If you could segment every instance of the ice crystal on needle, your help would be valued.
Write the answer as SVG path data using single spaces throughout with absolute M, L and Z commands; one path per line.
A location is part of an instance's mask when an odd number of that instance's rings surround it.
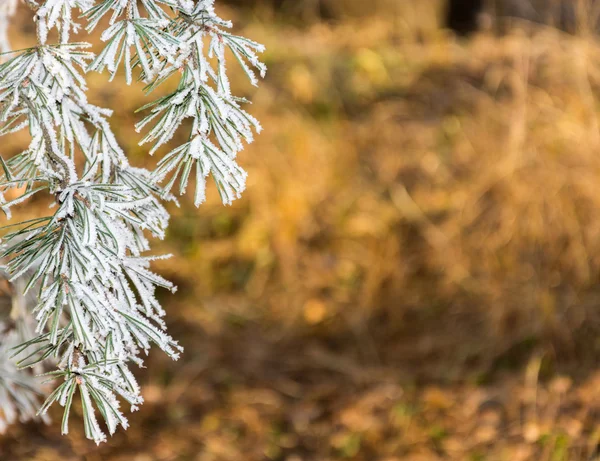
M 204 201 L 207 177 L 212 177 L 224 203 L 231 203 L 245 188 L 246 173 L 236 162 L 236 155 L 261 127 L 242 107 L 246 101 L 233 95 L 227 80 L 225 50 L 229 50 L 253 84 L 257 83 L 255 71 L 264 76 L 265 68 L 258 58 L 263 46 L 228 31 L 231 25 L 216 14 L 213 0 L 23 0 L 32 12 L 37 32 L 38 46 L 6 54 L 0 68 L 0 136 L 28 129 L 31 143 L 22 153 L 1 161 L 0 206 L 10 218 L 10 209 L 37 194 L 51 194 L 54 200 L 53 214 L 15 225 L 2 239 L 0 256 L 6 263 L 7 275 L 13 283 L 24 279 L 22 295 L 34 298 L 29 311 L 35 322 L 35 330 L 18 344 L 14 344 L 11 327 L 0 333 L 0 347 L 4 347 L 2 360 L 7 360 L 7 346 L 20 368 L 54 365 L 56 370 L 45 373 L 47 380 L 60 382 L 38 411 L 42 416 L 54 402 L 65 408 L 61 432 L 68 433 L 68 418 L 75 395 L 81 400 L 86 436 L 98 443 L 107 439 L 98 415 L 110 433 L 128 425 L 121 406 L 127 402 L 134 410 L 144 399 L 129 367 L 142 364 L 142 357 L 154 344 L 176 360 L 182 348 L 165 332 L 164 311 L 155 295 L 157 288 L 175 289 L 171 283 L 150 270 L 148 234 L 162 239 L 169 219 L 161 200 L 171 199 L 174 186 L 184 194 L 191 177 L 195 176 L 195 205 Z M 150 153 L 154 153 L 185 126 L 188 140 L 161 158 L 155 171 L 132 167 L 111 130 L 108 110 L 88 103 L 85 73 L 108 70 L 112 79 L 121 68 L 128 84 L 136 77 L 146 82 L 148 94 L 170 78 L 179 81 L 176 89 L 139 109 L 146 115 L 136 126 L 136 131 L 146 131 L 139 144 L 151 144 Z M 22 385 L 34 394 L 19 393 L 3 384 L 0 364 L 0 408 L 14 416 L 18 407 L 29 418 L 38 388 L 31 384 Z M 103 24 L 102 48 L 96 56 L 87 43 L 70 42 L 71 35 L 80 30 L 76 18 L 83 18 L 88 33 Z M 0 47 L 8 49 L 6 28 L 17 1 L 5 0 L 0 7 Z

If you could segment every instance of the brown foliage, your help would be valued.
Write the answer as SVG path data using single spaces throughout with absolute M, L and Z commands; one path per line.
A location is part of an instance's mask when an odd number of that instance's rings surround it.
M 246 34 L 267 44 L 270 74 L 253 96 L 253 111 L 267 129 L 239 158 L 251 176 L 245 198 L 223 209 L 214 190 L 207 204 L 197 211 L 185 197 L 181 209 L 174 209 L 170 234 L 161 249 L 177 256 L 159 269 L 181 287 L 167 302 L 172 332 L 187 349 L 181 362 L 172 364 L 155 352 L 142 374 L 147 404 L 131 418 L 132 428 L 97 450 L 77 434 L 61 439 L 56 427 L 21 426 L 0 443 L 0 459 L 223 460 L 241 461 L 410 460 L 576 460 L 597 457 L 599 411 L 595 397 L 599 377 L 593 366 L 598 357 L 600 249 L 600 133 L 599 129 L 600 49 L 590 35 L 567 36 L 548 28 L 496 38 L 483 33 L 470 42 L 457 42 L 437 26 L 437 2 L 406 2 L 377 16 L 299 29 L 233 9 Z M 153 162 L 137 144 L 131 111 L 144 101 L 138 89 L 106 84 L 105 76 L 92 76 L 93 89 L 106 106 L 119 107 L 114 119 L 120 139 L 138 162 Z

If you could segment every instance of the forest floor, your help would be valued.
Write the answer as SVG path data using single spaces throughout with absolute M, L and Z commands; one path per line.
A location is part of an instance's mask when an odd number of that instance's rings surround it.
M 600 459 L 600 182 L 600 45 L 586 33 L 571 36 L 543 27 L 496 37 L 485 33 L 460 41 L 438 28 L 430 2 L 408 2 L 387 14 L 297 26 L 240 10 L 227 10 L 243 34 L 267 45 L 268 76 L 257 90 L 235 77 L 234 86 L 253 100 L 252 110 L 266 130 L 239 157 L 250 176 L 246 194 L 231 207 L 222 207 L 213 186 L 207 203 L 196 210 L 188 197 L 175 209 L 167 239 L 157 244 L 155 251 L 173 253 L 175 258 L 156 265 L 160 273 L 180 286 L 176 295 L 163 294 L 171 333 L 186 349 L 181 361 L 171 362 L 155 350 L 138 374 L 146 403 L 130 417 L 131 428 L 98 447 L 86 441 L 77 423 L 68 437 L 60 437 L 58 425 L 28 424 L 11 428 L 0 440 L 0 460 L 113 461 L 338 461 L 521 460 L 552 461 Z M 108 83 L 105 75 L 92 75 L 92 100 L 117 110 L 113 118 L 118 137 L 135 162 L 151 165 L 156 161 L 137 145 L 133 110 L 146 101 L 140 88 Z M 3 154 L 13 154 L 22 140 L 13 139 L 2 145 Z

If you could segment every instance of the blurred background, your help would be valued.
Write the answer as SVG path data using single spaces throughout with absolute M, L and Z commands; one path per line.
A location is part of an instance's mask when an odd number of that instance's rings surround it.
M 30 424 L 14 427 L 0 439 L 0 460 L 259 461 L 600 460 L 600 153 L 600 47 L 595 20 L 600 2 L 531 0 L 536 16 L 516 1 L 456 1 L 451 9 L 444 0 L 219 0 L 218 11 L 235 22 L 236 31 L 267 45 L 268 76 L 258 89 L 251 88 L 232 64 L 231 72 L 237 92 L 252 99 L 251 111 L 266 129 L 240 156 L 240 164 L 249 171 L 248 190 L 232 207 L 223 207 L 213 186 L 207 203 L 196 209 L 188 196 L 175 208 L 167 240 L 155 244 L 156 251 L 176 255 L 155 267 L 180 287 L 175 295 L 163 293 L 171 333 L 186 348 L 182 359 L 174 363 L 155 350 L 139 374 L 146 404 L 130 417 L 131 428 L 98 448 L 84 438 L 81 424 L 72 424 L 70 437 L 61 437 L 59 427 Z M 114 109 L 113 128 L 135 163 L 151 166 L 157 161 L 137 145 L 133 111 L 147 101 L 139 87 L 108 83 L 106 75 L 90 75 L 92 101 Z M 25 9 L 17 18 L 11 35 L 15 48 L 31 43 L 31 21 Z M 2 154 L 15 154 L 23 140 L 16 137 L 3 139 Z M 23 208 L 23 214 L 42 213 L 41 205 Z

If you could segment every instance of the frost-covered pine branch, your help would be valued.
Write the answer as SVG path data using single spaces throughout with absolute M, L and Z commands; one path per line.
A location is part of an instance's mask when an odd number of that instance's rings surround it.
M 241 107 L 246 101 L 232 95 L 226 73 L 226 49 L 256 85 L 253 67 L 263 76 L 265 69 L 256 56 L 263 46 L 227 31 L 231 24 L 215 15 L 213 0 L 140 0 L 114 0 L 24 0 L 34 14 L 38 46 L 12 53 L 0 67 L 0 136 L 28 128 L 30 146 L 18 155 L 1 161 L 0 206 L 10 218 L 10 209 L 37 194 L 50 194 L 54 201 L 51 215 L 20 223 L 4 236 L 0 253 L 11 281 L 25 280 L 22 296 L 36 293 L 31 312 L 37 322 L 32 336 L 11 349 L 21 369 L 55 363 L 55 369 L 44 374 L 49 381 L 60 380 L 39 411 L 42 416 L 55 401 L 65 408 L 61 431 L 67 434 L 70 409 L 76 394 L 81 401 L 86 435 L 98 443 L 107 437 L 96 417 L 99 413 L 111 435 L 117 427 L 129 425 L 120 405 L 126 401 L 133 411 L 144 400 L 129 367 L 142 364 L 142 356 L 154 344 L 176 360 L 182 348 L 165 332 L 164 311 L 154 294 L 159 287 L 175 291 L 172 284 L 150 270 L 148 234 L 162 239 L 169 217 L 160 200 L 173 199 L 171 191 L 176 182 L 182 195 L 194 169 L 196 181 L 195 205 L 204 201 L 207 176 L 212 175 L 224 203 L 230 203 L 244 190 L 246 174 L 234 159 L 261 125 Z M 139 109 L 148 113 L 135 127 L 148 130 L 139 144 L 152 143 L 151 154 L 172 138 L 187 117 L 191 120 L 187 141 L 161 158 L 155 171 L 131 167 L 109 126 L 110 111 L 87 102 L 85 72 L 108 70 L 112 78 L 122 65 L 128 84 L 136 77 L 146 82 L 148 94 L 168 79 L 179 79 L 176 89 Z M 70 42 L 70 35 L 78 30 L 77 17 L 87 19 L 87 32 L 107 24 L 101 36 L 106 45 L 96 57 L 86 43 Z M 13 12 L 13 6 L 0 10 L 0 39 L 7 15 Z M 7 338 L 10 332 L 0 334 L 0 340 Z
M 37 370 L 25 369 L 27 370 L 18 369 L 11 357 L 12 353 L 11 349 L 31 338 L 34 325 L 33 319 L 30 314 L 32 308 L 35 304 L 35 297 L 23 295 L 25 278 L 19 278 L 12 283 L 8 282 L 9 275 L 4 268 L 0 268 L 0 434 L 4 433 L 9 425 L 17 421 L 26 421 L 38 418 L 37 413 L 40 403 L 40 399 L 44 394 L 44 389 L 40 382 L 34 375 Z M 48 421 L 47 417 L 43 415 L 42 419 Z
M 214 0 L 141 1 L 145 11 L 140 11 L 136 0 L 104 0 L 85 13 L 89 20 L 88 30 L 93 30 L 104 16 L 109 16 L 110 27 L 103 32 L 102 39 L 107 44 L 90 65 L 90 69 L 101 71 L 106 68 L 113 77 L 122 63 L 127 83 L 132 82 L 132 68 L 140 68 L 140 78 L 147 83 L 146 91 L 150 92 L 167 79 L 177 78 L 180 82 L 174 91 L 138 109 L 150 113 L 135 126 L 137 131 L 150 127 L 140 144 L 152 143 L 151 154 L 172 138 L 185 119 L 193 120 L 187 142 L 171 151 L 159 162 L 155 180 L 161 181 L 170 176 L 164 189 L 168 193 L 178 181 L 180 193 L 185 193 L 191 172 L 195 172 L 196 180 L 195 205 L 204 202 L 207 175 L 213 176 L 224 203 L 231 203 L 245 188 L 246 173 L 235 161 L 236 154 L 243 149 L 243 142 L 252 143 L 254 131 L 260 131 L 260 123 L 240 107 L 246 100 L 232 96 L 226 70 L 225 50 L 229 50 L 254 85 L 258 83 L 252 67 L 263 76 L 267 68 L 258 59 L 257 53 L 264 51 L 262 46 L 246 38 L 228 33 L 231 23 L 220 18 L 214 11 Z M 161 4 L 176 10 L 174 16 L 167 15 Z

